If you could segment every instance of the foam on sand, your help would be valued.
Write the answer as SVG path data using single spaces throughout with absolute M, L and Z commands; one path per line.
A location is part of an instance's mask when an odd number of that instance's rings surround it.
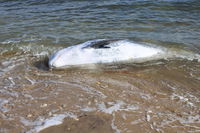
M 66 114 L 62 114 L 54 115 L 54 116 L 47 119 L 41 119 L 43 120 L 39 119 L 38 121 L 33 122 L 27 121 L 29 120 L 22 119 L 21 121 L 24 125 L 28 126 L 29 125 L 34 126 L 36 127 L 26 133 L 32 133 L 39 132 L 49 127 L 59 125 L 63 123 L 64 118 L 68 117 L 72 118 L 77 119 L 77 116 L 71 113 L 64 113 Z

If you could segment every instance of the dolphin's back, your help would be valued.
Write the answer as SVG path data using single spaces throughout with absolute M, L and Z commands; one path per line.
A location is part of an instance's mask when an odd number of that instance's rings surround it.
M 83 49 L 86 48 L 92 48 L 99 49 L 108 48 L 112 48 L 108 45 L 110 44 L 121 40 L 123 39 L 111 39 L 107 40 L 104 40 L 94 41 L 90 43 L 91 44 L 85 47 L 83 47 Z

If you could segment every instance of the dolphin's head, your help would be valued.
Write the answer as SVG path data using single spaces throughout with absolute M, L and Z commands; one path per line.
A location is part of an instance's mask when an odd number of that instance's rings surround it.
M 51 56 L 48 63 L 50 69 L 51 68 L 63 68 L 67 66 L 73 65 L 74 64 L 79 63 L 79 61 L 80 55 L 79 57 L 80 52 L 79 47 L 69 47 L 58 51 Z
M 63 66 L 64 64 L 61 58 L 59 58 L 59 56 L 55 54 L 56 55 L 51 56 L 48 63 L 50 69 L 51 68 L 58 68 Z
M 66 64 L 67 66 L 67 59 L 66 58 L 68 57 L 67 52 L 64 52 L 67 50 L 64 49 L 62 50 L 61 50 L 53 54 L 50 58 L 48 64 L 50 69 L 51 68 L 60 68 L 65 66 Z

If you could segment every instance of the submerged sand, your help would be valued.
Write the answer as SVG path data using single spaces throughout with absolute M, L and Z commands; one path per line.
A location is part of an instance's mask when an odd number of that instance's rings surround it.
M 40 133 L 76 133 L 114 133 L 114 131 L 111 126 L 111 119 L 109 115 L 102 114 L 96 113 L 94 114 L 84 114 L 80 116 L 76 119 L 70 118 L 65 118 L 63 123 L 60 125 L 56 126 L 52 126 L 48 128 L 41 131 Z
M 5 133 L 23 133 L 21 132 L 33 133 L 37 132 L 44 133 L 64 132 L 71 133 L 114 133 L 112 132 L 120 133 L 141 132 L 139 133 L 156 132 L 200 132 L 200 82 L 200 66 L 199 62 L 179 59 L 169 61 L 165 60 L 155 61 L 137 64 L 125 64 L 101 65 L 91 67 L 79 68 L 70 68 L 63 70 L 57 70 L 49 71 L 43 62 L 29 59 L 24 63 L 18 65 L 6 72 L 4 72 L 0 78 L 1 93 L 0 94 L 1 101 L 0 122 L 1 127 L 0 132 Z M 59 123 L 55 124 L 61 114 L 63 119 L 59 119 Z

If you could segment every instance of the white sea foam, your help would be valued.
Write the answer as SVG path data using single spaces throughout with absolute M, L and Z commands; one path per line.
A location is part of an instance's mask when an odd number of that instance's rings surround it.
M 0 43 L 3 44 L 10 44 L 19 43 L 21 41 L 13 40 L 7 40 Z
M 59 125 L 62 124 L 63 120 L 66 116 L 62 114 L 58 115 L 57 115 L 46 120 L 44 122 L 42 125 L 35 128 L 35 131 L 38 132 L 42 130 L 51 126 Z
M 9 111 L 9 109 L 5 106 L 3 106 L 9 102 L 9 100 L 5 99 L 0 99 L 0 111 L 4 112 L 4 113 Z
M 121 129 L 120 131 L 117 126 L 115 124 L 115 114 L 113 114 L 113 117 L 111 125 L 112 129 L 116 132 L 114 133 L 121 133 Z
M 190 102 L 189 98 L 188 98 L 185 96 L 183 96 L 173 93 L 171 96 L 172 99 L 177 99 L 178 98 L 181 102 L 186 103 L 187 103 L 187 105 L 195 107 L 193 106 L 195 106 L 194 103 Z
M 64 113 L 66 114 L 62 114 L 54 115 L 53 117 L 46 119 L 40 118 L 37 120 L 33 122 L 27 120 L 23 118 L 21 118 L 21 121 L 24 125 L 29 126 L 35 126 L 35 128 L 27 132 L 28 133 L 32 133 L 39 132 L 49 127 L 62 124 L 64 119 L 64 118 L 68 117 L 76 119 L 77 117 L 77 116 L 71 113 Z
M 189 124 L 194 123 L 192 124 L 197 123 L 199 124 L 200 122 L 200 114 L 199 116 L 198 114 L 193 116 L 191 115 L 185 118 L 177 117 L 174 118 L 180 122 L 180 123 L 185 124 Z M 200 130 L 200 127 L 198 127 L 199 128 Z
M 100 40 L 96 40 L 85 42 L 85 43 L 69 47 L 61 50 L 57 52 L 52 56 L 51 57 L 49 63 L 50 67 L 64 67 L 70 65 L 93 64 L 91 63 L 105 63 L 123 61 L 130 60 L 134 60 L 152 57 L 157 55 L 163 52 L 161 49 L 143 45 L 141 44 L 134 43 L 127 40 L 123 40 L 115 41 L 107 45 L 111 48 L 91 48 L 90 45 L 99 41 L 103 41 L 103 39 Z
M 106 103 L 111 107 L 106 107 L 105 103 L 98 104 L 98 109 L 102 112 L 109 114 L 113 114 L 113 112 L 122 111 L 133 111 L 138 110 L 139 107 L 135 105 L 127 105 L 122 101 L 115 101 L 117 102 L 112 102 Z
M 67 117 L 77 119 L 77 116 L 72 113 L 63 113 L 65 114 L 61 114 L 55 115 L 52 117 L 46 119 L 42 117 L 39 117 L 37 120 L 33 121 L 28 120 L 24 118 L 21 118 L 21 122 L 26 126 L 28 126 L 35 127 L 26 133 L 32 133 L 39 132 L 49 127 L 62 124 L 64 119 L 65 118 Z M 80 110 L 85 111 L 91 112 L 92 111 L 98 110 L 105 113 L 114 115 L 113 116 L 113 119 L 111 124 L 112 128 L 117 132 L 115 133 L 120 133 L 120 131 L 114 123 L 115 119 L 115 112 L 120 111 L 134 111 L 138 109 L 138 107 L 134 105 L 127 105 L 122 101 L 118 101 L 114 102 L 110 102 L 106 103 L 111 107 L 106 107 L 105 103 L 97 104 L 98 107 L 96 108 L 87 107 Z
M 87 112 L 97 111 L 96 110 L 96 108 L 88 107 L 84 107 L 86 108 L 82 108 L 81 110 Z

